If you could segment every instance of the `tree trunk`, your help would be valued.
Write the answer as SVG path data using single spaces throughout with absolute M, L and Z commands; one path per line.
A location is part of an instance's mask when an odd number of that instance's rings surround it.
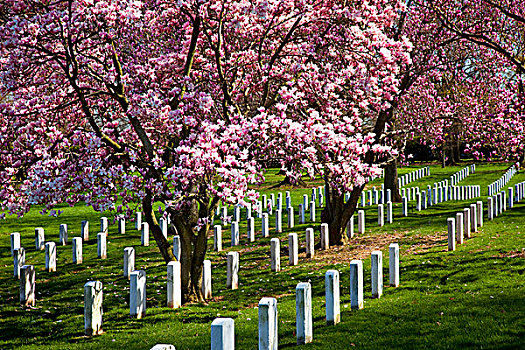
M 344 200 L 344 195 L 340 195 L 337 191 L 331 189 L 327 182 L 325 182 L 325 191 L 326 205 L 321 214 L 321 221 L 328 224 L 329 228 L 329 241 L 330 245 L 341 245 L 347 243 L 347 238 L 345 231 L 349 220 L 354 213 L 360 196 L 364 187 L 357 187 L 351 192 L 349 200 L 345 203 Z
M 183 303 L 195 301 L 201 302 L 205 301 L 202 294 L 201 286 L 203 263 L 205 257 L 207 245 L 207 233 L 209 228 L 208 224 L 202 225 L 198 231 L 194 229 L 197 225 L 200 212 L 198 204 L 194 202 L 190 205 L 177 211 L 170 209 L 170 215 L 175 226 L 179 234 L 181 246 L 181 254 L 180 258 L 181 268 L 181 278 L 182 300 Z M 206 210 L 206 208 L 200 210 Z
M 174 260 L 174 257 L 170 244 L 164 236 L 160 227 L 157 221 L 153 211 L 151 198 L 148 194 L 143 200 L 142 203 L 145 219 L 149 226 L 149 229 L 153 236 L 156 242 L 160 252 L 166 264 Z
M 343 223 L 344 201 L 344 196 L 334 193 L 336 191 L 330 191 L 329 186 L 325 185 L 326 203 L 325 207 L 321 213 L 321 223 L 327 223 L 329 227 L 329 239 L 330 245 L 340 245 L 345 243 L 346 239 L 346 235 L 344 235 L 344 229 L 346 224 Z
M 399 187 L 397 167 L 398 163 L 396 158 L 390 163 L 388 163 L 384 170 L 384 180 L 385 192 L 388 188 L 391 190 L 392 202 L 401 202 L 402 200 L 401 196 L 399 192 Z
M 364 186 L 354 187 L 349 199 L 345 204 L 344 199 L 344 194 L 340 195 L 330 189 L 328 178 L 329 177 L 325 176 L 325 188 L 326 206 L 321 214 L 321 218 L 324 223 L 328 223 L 330 231 L 330 245 L 340 245 L 346 243 L 346 236 L 344 232 L 349 219 L 354 213 L 363 190 Z M 378 118 L 374 126 L 373 133 L 376 135 L 375 144 L 380 144 L 381 137 L 384 133 L 387 122 L 392 120 L 394 110 L 398 104 L 393 103 L 392 107 L 379 113 Z M 372 164 L 377 161 L 375 152 L 368 151 L 364 158 L 364 162 L 368 164 Z
M 461 144 L 459 140 L 459 138 L 457 138 L 455 144 L 453 155 L 453 161 L 456 165 L 457 164 L 460 162 L 460 153 L 461 155 L 460 148 Z

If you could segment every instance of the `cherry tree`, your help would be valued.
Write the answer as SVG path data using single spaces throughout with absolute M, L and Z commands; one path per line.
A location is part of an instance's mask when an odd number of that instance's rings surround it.
M 517 2 L 505 1 L 496 3 L 489 1 L 412 1 L 410 6 L 415 12 L 407 18 L 412 21 L 407 34 L 414 44 L 413 63 L 419 62 L 417 51 L 423 48 L 434 48 L 416 71 L 422 72 L 400 99 L 397 121 L 398 128 L 404 130 L 405 138 L 417 138 L 428 144 L 443 157 L 443 164 L 457 157 L 459 145 L 463 144 L 476 158 L 498 156 L 503 157 L 523 155 L 522 139 L 523 121 L 522 103 L 523 79 L 521 58 L 523 50 L 523 6 Z
M 491 96 L 497 95 L 497 100 L 486 104 L 493 107 L 478 114 L 475 118 L 471 118 L 469 122 L 476 122 L 478 133 L 469 145 L 468 150 L 478 157 L 483 155 L 480 148 L 488 148 L 492 151 L 488 156 L 496 154 L 501 157 L 519 157 L 522 162 L 524 158 L 524 147 L 523 143 L 525 92 L 524 82 L 525 76 L 525 42 L 524 38 L 525 20 L 525 7 L 522 1 L 512 0 L 495 1 L 489 0 L 479 1 L 450 1 L 433 1 L 428 4 L 429 8 L 436 16 L 444 27 L 455 36 L 467 43 L 476 47 L 476 65 L 481 69 L 489 70 L 493 73 L 485 77 L 488 86 L 493 85 Z M 485 93 L 477 96 L 487 96 Z
M 22 216 L 34 205 L 45 205 L 45 211 L 53 211 L 56 204 L 84 202 L 99 211 L 111 210 L 129 217 L 135 209 L 142 210 L 165 262 L 175 258 L 157 222 L 155 202 L 164 204 L 160 214 L 171 218 L 170 234 L 180 234 L 183 296 L 185 300 L 202 300 L 200 285 L 209 229 L 219 204 L 255 203 L 256 193 L 248 190 L 248 184 L 262 181 L 260 163 L 273 157 L 297 161 L 290 174 L 303 169 L 321 174 L 337 200 L 341 199 L 345 190 L 362 187 L 366 178 L 378 173 L 378 167 L 367 160 L 390 149 L 378 144 L 374 121 L 398 87 L 395 75 L 401 62 L 408 62 L 408 41 L 389 38 L 384 33 L 398 16 L 398 3 L 380 0 L 348 4 L 342 1 L 290 2 L 273 0 L 239 1 L 202 1 L 60 0 L 52 2 L 6 0 L 0 4 L 3 23 L 0 29 L 0 81 L 10 97 L 0 104 L 0 201 L 3 212 Z

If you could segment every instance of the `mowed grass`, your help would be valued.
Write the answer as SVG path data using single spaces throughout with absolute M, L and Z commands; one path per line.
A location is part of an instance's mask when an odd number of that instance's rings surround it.
M 323 252 L 318 250 L 314 259 L 305 259 L 305 228 L 314 227 L 318 247 L 320 209 L 315 223 L 298 225 L 298 213 L 295 209 L 295 228 L 286 229 L 286 215 L 283 215 L 283 234 L 274 233 L 274 217 L 270 217 L 271 237 L 261 238 L 260 219 L 256 219 L 256 242 L 247 242 L 245 220 L 241 221 L 241 246 L 230 248 L 230 226 L 223 227 L 223 252 L 209 252 L 207 258 L 212 261 L 213 297 L 209 304 L 184 305 L 181 309 L 167 309 L 166 304 L 166 268 L 153 241 L 150 247 L 140 247 L 140 231 L 134 230 L 134 222 L 127 222 L 126 234 L 118 235 L 116 224 L 110 225 L 107 260 L 96 258 L 96 239 L 101 215 L 84 206 L 59 208 L 65 212 L 58 218 L 41 216 L 36 209 L 20 219 L 10 217 L 1 223 L 0 232 L 0 348 L 41 349 L 148 349 L 157 343 L 173 344 L 178 349 L 210 349 L 210 323 L 217 317 L 235 318 L 236 349 L 256 349 L 258 334 L 258 301 L 263 297 L 277 297 L 279 313 L 279 348 L 295 347 L 295 288 L 298 282 L 311 281 L 313 296 L 314 342 L 303 347 L 311 349 L 347 349 L 353 347 L 368 349 L 396 348 L 401 349 L 447 349 L 470 348 L 507 349 L 525 348 L 525 218 L 525 200 L 492 221 L 488 221 L 486 213 L 487 185 L 502 175 L 509 164 L 478 164 L 476 173 L 459 183 L 481 185 L 482 197 L 474 200 L 445 202 L 420 212 L 415 211 L 414 201 L 410 203 L 410 215 L 402 218 L 400 204 L 395 204 L 393 224 L 377 227 L 377 206 L 366 207 L 366 234 L 351 239 L 348 245 Z M 19 306 L 18 281 L 13 278 L 13 263 L 9 250 L 9 233 L 21 232 L 21 242 L 26 251 L 26 263 L 35 265 L 37 273 L 37 300 L 35 308 L 24 309 Z M 454 252 L 447 252 L 446 219 L 480 198 L 485 205 L 484 226 Z M 134 245 L 136 252 L 136 268 L 145 269 L 147 274 L 147 316 L 142 320 L 129 318 L 129 281 L 122 276 L 123 248 Z M 104 335 L 85 338 L 83 319 L 83 285 L 90 280 L 98 280 L 104 283 Z M 58 242 L 58 226 L 67 222 L 69 229 L 69 245 L 57 248 L 57 273 L 44 272 L 44 252 L 34 250 L 34 227 L 44 227 L 47 241 Z M 341 275 L 341 323 L 335 326 L 325 325 L 324 276 L 327 269 L 338 269 Z M 349 260 L 363 257 L 365 293 L 365 309 L 351 312 L 349 296 Z M 382 249 L 385 286 L 381 299 L 371 299 L 370 254 L 373 249 Z M 398 288 L 388 287 L 388 242 L 396 242 L 400 244 L 401 284 Z M 262 195 L 290 190 L 294 207 L 301 203 L 303 194 L 311 194 L 311 188 L 269 188 L 283 179 L 272 170 L 267 173 L 267 181 L 260 189 Z M 90 240 L 84 243 L 84 264 L 72 265 L 71 238 L 79 235 L 82 220 L 90 220 Z M 239 290 L 226 290 L 226 255 L 227 251 L 240 251 Z M 467 164 L 450 168 L 431 167 L 431 175 L 408 185 L 422 187 L 448 178 Z M 288 266 L 287 234 L 298 232 L 300 244 L 299 266 Z M 281 239 L 281 272 L 270 272 L 270 240 L 273 236 Z M 525 179 L 521 172 L 505 188 Z M 399 168 L 401 175 L 423 165 Z M 381 179 L 376 179 L 367 185 L 380 187 Z M 310 187 L 322 185 L 319 181 L 306 183 Z M 209 248 L 214 244 L 210 232 Z

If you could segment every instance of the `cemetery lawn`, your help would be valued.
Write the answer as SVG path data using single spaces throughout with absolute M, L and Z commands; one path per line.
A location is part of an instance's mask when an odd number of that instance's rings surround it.
M 366 233 L 355 237 L 345 247 L 332 247 L 327 251 L 319 251 L 319 208 L 316 222 L 288 228 L 283 213 L 283 234 L 274 234 L 274 215 L 270 219 L 270 238 L 261 238 L 261 219 L 256 219 L 256 242 L 249 243 L 246 238 L 246 220 L 241 221 L 241 246 L 230 248 L 230 225 L 223 228 L 223 252 L 209 252 L 207 256 L 212 262 L 213 298 L 208 305 L 194 304 L 171 310 L 166 307 L 166 268 L 152 238 L 150 247 L 140 247 L 140 231 L 135 230 L 133 222 L 127 222 L 125 234 L 119 236 L 115 222 L 110 225 L 106 260 L 96 259 L 100 214 L 84 206 L 62 207 L 63 214 L 57 218 L 39 215 L 37 208 L 21 219 L 10 217 L 0 223 L 0 349 L 149 349 L 158 343 L 174 344 L 177 349 L 210 349 L 210 323 L 217 317 L 230 317 L 235 319 L 236 349 L 256 349 L 258 336 L 258 302 L 263 297 L 278 298 L 279 326 L 279 349 L 295 347 L 295 288 L 298 282 L 310 281 L 312 285 L 314 329 L 313 343 L 303 346 L 308 349 L 389 349 L 451 349 L 464 348 L 517 349 L 525 346 L 525 199 L 492 221 L 487 219 L 487 185 L 501 176 L 509 164 L 477 164 L 476 174 L 470 175 L 459 184 L 481 185 L 482 197 L 474 200 L 445 202 L 417 213 L 414 201 L 409 203 L 409 217 L 401 217 L 401 205 L 397 203 L 394 209 L 394 223 L 377 227 L 377 206 L 366 207 Z M 21 232 L 21 244 L 26 250 L 26 264 L 35 264 L 37 299 L 35 308 L 24 309 L 19 306 L 19 281 L 13 278 L 13 261 L 9 250 L 10 232 Z M 147 315 L 143 320 L 129 318 L 129 281 L 122 276 L 123 248 L 134 245 L 136 252 L 136 268 L 147 270 Z M 447 219 L 477 200 L 484 200 L 484 226 L 454 252 L 447 252 Z M 104 287 L 104 334 L 94 337 L 84 337 L 83 302 L 83 285 L 90 280 L 102 280 Z M 338 269 L 341 275 L 341 323 L 335 326 L 326 326 L 324 303 L 324 274 L 329 269 Z M 58 228 L 62 222 L 69 226 L 69 245 L 57 247 L 57 273 L 44 272 L 44 251 L 35 251 L 34 227 L 44 227 L 47 241 L 58 242 Z M 350 310 L 349 289 L 349 261 L 363 258 L 365 307 L 357 311 Z M 370 253 L 378 249 L 382 251 L 385 288 L 381 299 L 371 299 Z M 294 207 L 301 203 L 303 194 L 312 194 L 309 188 L 269 188 L 283 179 L 273 170 L 268 173 L 267 182 L 259 188 L 262 194 L 290 190 Z M 84 243 L 83 265 L 72 265 L 71 239 L 79 235 L 81 220 L 90 221 L 90 240 Z M 388 245 L 393 242 L 400 243 L 400 287 L 388 287 Z M 226 290 L 226 255 L 228 251 L 240 251 L 239 290 Z M 448 178 L 465 165 L 442 169 L 437 165 L 431 166 L 431 175 L 408 185 L 422 187 Z M 281 272 L 270 272 L 270 240 L 273 236 L 281 238 Z M 299 266 L 288 266 L 288 236 L 290 232 L 298 232 L 300 245 Z M 316 255 L 312 260 L 305 257 L 305 231 L 307 227 L 315 227 Z M 525 180 L 525 171 L 513 177 L 503 189 Z M 415 165 L 398 169 L 400 175 L 423 166 Z M 366 187 L 380 186 L 380 180 L 375 180 Z M 209 247 L 213 247 L 213 233 L 210 232 Z M 296 209 L 295 223 L 299 222 Z

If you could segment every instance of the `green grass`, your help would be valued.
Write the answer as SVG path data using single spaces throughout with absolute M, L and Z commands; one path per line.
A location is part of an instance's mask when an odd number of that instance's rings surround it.
M 247 243 L 245 220 L 241 225 L 241 246 L 230 248 L 230 226 L 223 228 L 223 252 L 209 252 L 208 257 L 212 262 L 214 300 L 207 305 L 188 305 L 176 310 L 166 308 L 166 268 L 155 246 L 140 247 L 140 232 L 135 230 L 133 223 L 127 223 L 126 235 L 119 235 L 115 224 L 111 224 L 108 240 L 108 260 L 96 259 L 96 235 L 101 215 L 84 206 L 60 208 L 65 212 L 58 218 L 41 216 L 36 209 L 21 219 L 9 217 L 0 224 L 0 238 L 3 248 L 0 253 L 0 348 L 41 349 L 148 349 L 157 343 L 173 344 L 178 349 L 210 349 L 210 323 L 217 317 L 235 318 L 236 349 L 257 349 L 258 301 L 264 296 L 277 297 L 279 313 L 279 348 L 295 347 L 295 285 L 301 281 L 311 281 L 313 296 L 314 342 L 303 347 L 310 349 L 347 349 L 353 346 L 369 349 L 397 348 L 402 349 L 445 349 L 468 348 L 510 349 L 525 348 L 525 254 L 519 254 L 525 246 L 525 200 L 493 221 L 484 220 L 484 227 L 454 252 L 446 252 L 446 219 L 476 200 L 442 203 L 417 213 L 412 201 L 409 217 L 402 218 L 399 203 L 394 208 L 394 224 L 377 227 L 377 206 L 366 207 L 367 232 L 365 236 L 352 239 L 347 247 L 332 249 L 330 253 L 316 252 L 316 259 L 309 260 L 304 257 L 304 231 L 311 223 L 288 228 L 283 214 L 284 232 L 277 235 L 272 230 L 274 223 L 270 218 L 271 237 L 281 237 L 281 272 L 271 273 L 269 266 L 269 238 L 262 238 L 259 231 L 255 243 Z M 57 242 L 59 224 L 68 223 L 70 239 L 79 235 L 81 220 L 90 220 L 90 240 L 84 244 L 84 264 L 72 265 L 71 246 L 57 247 L 57 273 L 44 272 L 44 251 L 34 251 L 34 227 L 45 227 L 46 240 Z M 9 251 L 9 233 L 20 231 L 22 246 L 26 248 L 26 263 L 35 265 L 37 273 L 37 303 L 34 309 L 23 309 L 19 306 L 18 283 L 12 276 L 13 266 Z M 370 251 L 379 247 L 383 252 L 384 278 L 388 282 L 388 240 L 399 242 L 401 252 L 401 284 L 399 288 L 386 287 L 380 300 L 370 298 Z M 121 276 L 123 249 L 127 246 L 136 246 L 136 268 L 145 269 L 147 274 L 147 316 L 141 320 L 129 319 L 129 281 Z M 87 280 L 101 280 L 104 284 L 104 335 L 86 338 L 83 333 L 83 286 Z M 333 267 L 341 272 L 341 323 L 336 326 L 324 325 L 324 273 Z M 364 255 L 365 289 L 365 309 L 351 312 L 349 302 L 349 260 Z M 502 175 L 508 164 L 479 164 L 476 172 L 459 183 L 481 185 L 483 202 L 486 210 L 487 185 Z M 226 253 L 232 250 L 241 251 L 240 287 L 237 291 L 226 290 Z M 431 175 L 407 185 L 422 187 L 447 178 L 466 165 L 444 168 L 431 166 Z M 298 232 L 301 249 L 298 266 L 288 267 L 287 234 Z M 268 188 L 283 179 L 272 169 L 260 193 L 279 192 Z M 309 188 L 290 188 L 294 205 L 302 202 L 302 195 L 312 193 Z M 505 188 L 525 179 L 525 174 L 519 173 Z M 401 175 L 421 166 L 400 168 Z M 380 186 L 381 180 L 376 179 L 367 186 Z M 320 211 L 317 211 L 316 236 L 317 240 Z M 256 219 L 256 227 L 260 232 L 260 219 Z M 307 185 L 322 185 L 317 181 Z

